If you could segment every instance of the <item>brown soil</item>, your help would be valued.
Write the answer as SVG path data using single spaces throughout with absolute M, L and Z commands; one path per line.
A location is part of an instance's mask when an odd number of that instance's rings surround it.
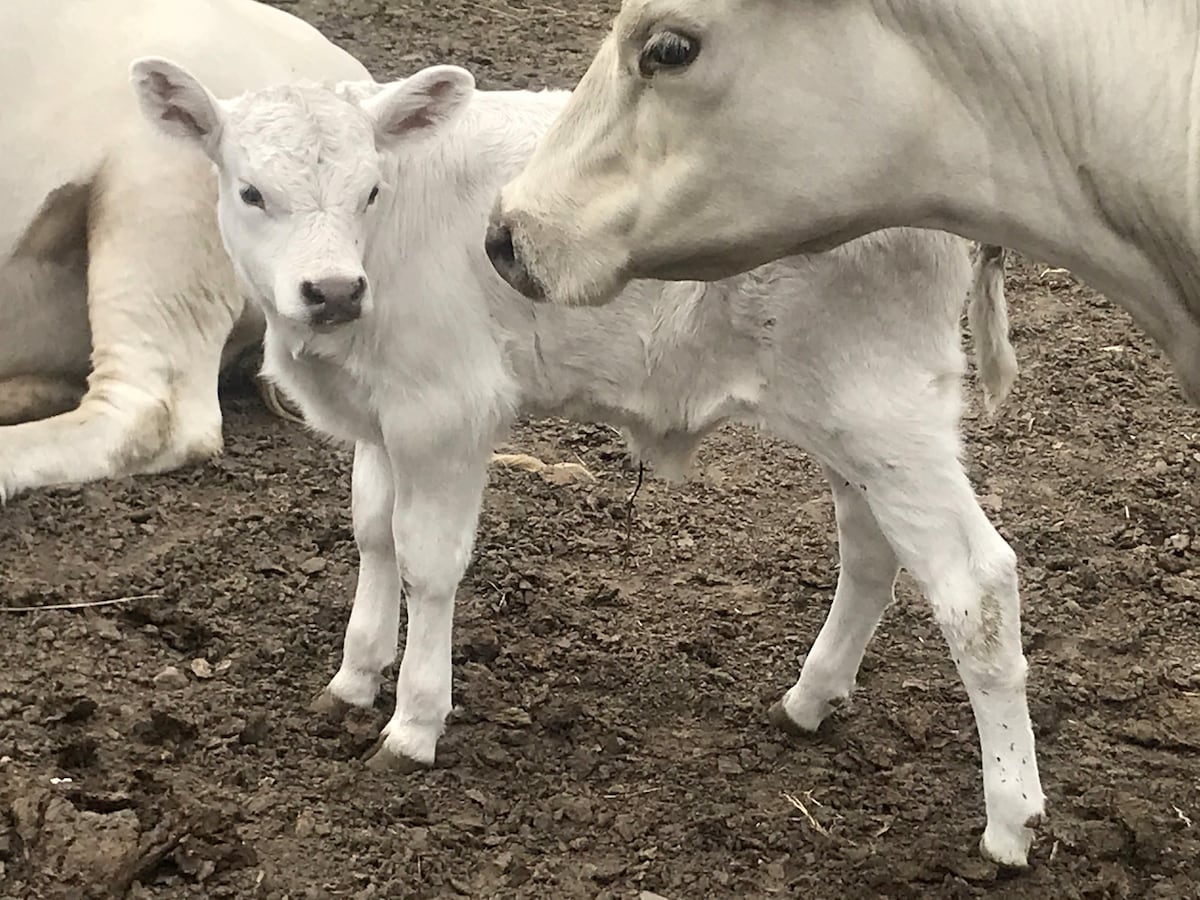
M 714 897 L 1062 898 L 1200 898 L 1200 414 L 1185 407 L 1160 358 L 1120 311 L 1087 290 L 1022 262 L 1009 279 L 1013 332 L 1023 370 L 1015 395 L 996 421 L 968 418 L 971 473 L 988 511 L 1021 558 L 1031 697 L 1051 814 L 1028 872 L 1014 877 L 982 862 L 975 850 L 983 819 L 978 750 L 969 707 L 928 610 L 906 583 L 867 656 L 857 696 L 816 740 L 786 740 L 766 724 L 765 706 L 791 684 L 828 607 L 837 569 L 830 503 L 814 465 L 795 449 L 731 428 L 707 443 L 696 480 L 679 488 L 648 481 L 628 516 L 634 473 L 609 429 L 554 421 L 522 424 L 512 445 L 548 460 L 581 459 L 602 477 L 596 485 L 555 487 L 528 473 L 495 472 L 474 563 L 461 589 L 455 645 L 455 696 L 463 711 L 447 729 L 435 771 L 389 779 L 359 762 L 391 708 L 392 693 L 343 726 L 308 714 L 305 704 L 335 671 L 357 563 L 348 516 L 349 456 L 268 415 L 242 385 L 226 390 L 228 450 L 221 460 L 184 472 L 26 495 L 0 512 L 0 602 L 10 607 L 153 594 L 159 597 L 90 611 L 0 612 L 0 896 L 21 898 L 113 893 L 142 897 L 636 897 L 649 890 L 675 900 Z M 383 0 L 305 0 L 287 5 L 362 56 L 380 78 L 439 61 L 468 65 L 484 87 L 567 85 L 580 74 L 612 9 L 565 0 L 529 10 L 519 1 L 384 4 Z

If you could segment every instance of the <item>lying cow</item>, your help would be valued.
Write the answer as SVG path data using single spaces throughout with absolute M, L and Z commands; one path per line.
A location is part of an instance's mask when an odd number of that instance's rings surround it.
M 394 710 L 370 765 L 406 769 L 430 765 L 451 704 L 451 632 L 454 594 L 471 555 L 492 440 L 521 412 L 563 414 L 620 425 L 636 455 L 671 473 L 682 471 L 704 435 L 725 421 L 751 423 L 804 447 L 823 463 L 835 501 L 842 564 L 832 610 L 796 682 L 770 714 L 785 729 L 812 731 L 853 688 L 858 667 L 903 565 L 929 596 L 974 707 L 982 748 L 987 819 L 982 851 L 1003 863 L 1022 865 L 1044 806 L 1026 701 L 1015 554 L 982 513 L 960 462 L 961 352 L 959 318 L 973 275 L 966 242 L 944 233 L 903 229 L 871 235 L 828 255 L 791 258 L 717 284 L 635 282 L 613 305 L 595 309 L 537 306 L 498 279 L 480 245 L 495 189 L 520 166 L 567 98 L 566 92 L 479 92 L 462 69 L 436 66 L 383 89 L 374 84 L 273 88 L 222 101 L 168 60 L 150 59 L 135 63 L 132 77 L 148 120 L 206 151 L 220 168 L 219 219 L 235 268 L 263 307 L 267 322 L 264 367 L 322 431 L 355 444 L 352 517 L 362 563 L 339 670 L 318 700 L 319 707 L 370 706 L 396 653 L 401 596 L 407 600 L 408 627 Z M 987 257 L 971 307 L 990 398 L 1002 399 L 1015 373 L 994 257 Z
M 1200 406 L 1200 190 L 1196 127 L 1200 105 L 1194 74 L 1200 64 L 1197 2 L 1133 2 L 1129 0 L 847 0 L 781 3 L 770 0 L 627 0 L 568 105 L 524 170 L 503 188 L 490 231 L 490 252 L 504 278 L 528 294 L 570 304 L 607 302 L 628 279 L 724 277 L 789 254 L 819 250 L 889 225 L 942 228 L 1067 267 L 1124 307 L 1166 354 L 1188 400 Z
M 148 128 L 128 90 L 128 60 L 141 53 L 164 52 L 184 61 L 223 94 L 301 78 L 362 80 L 369 77 L 363 66 L 300 19 L 251 0 L 5 0 L 0 5 L 0 354 L 0 500 L 45 485 L 168 470 L 215 455 L 223 446 L 217 384 L 219 366 L 262 338 L 263 320 L 257 306 L 245 302 L 220 241 L 214 210 L 216 194 L 211 164 L 201 151 Z

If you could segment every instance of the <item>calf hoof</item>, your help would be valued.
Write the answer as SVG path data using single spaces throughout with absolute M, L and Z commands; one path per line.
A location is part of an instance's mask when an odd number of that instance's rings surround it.
M 768 718 L 771 724 L 788 735 L 799 738 L 810 738 L 818 734 L 821 725 L 827 720 L 828 712 L 832 712 L 841 703 L 832 701 L 826 704 L 827 711 L 825 715 L 814 715 L 812 723 L 803 723 L 796 720 L 788 713 L 782 699 L 772 704 L 768 711 Z
M 328 688 L 324 688 L 312 698 L 308 706 L 311 712 L 324 716 L 334 721 L 341 721 L 353 707 L 347 702 L 335 696 Z
M 1037 831 L 1045 821 L 1045 813 L 1039 813 L 1029 817 L 1022 828 L 1007 832 L 990 828 L 986 829 L 980 840 L 979 849 L 983 857 L 1005 868 L 1021 870 L 1028 868 L 1028 854 Z
M 432 762 L 424 763 L 404 754 L 392 750 L 387 747 L 385 741 L 385 735 L 381 734 L 372 747 L 364 757 L 367 768 L 377 772 L 406 775 L 421 771 L 432 767 Z
M 809 736 L 812 732 L 806 730 L 789 716 L 781 700 L 772 704 L 768 711 L 768 719 L 773 726 L 787 734 L 794 737 L 802 737 Z

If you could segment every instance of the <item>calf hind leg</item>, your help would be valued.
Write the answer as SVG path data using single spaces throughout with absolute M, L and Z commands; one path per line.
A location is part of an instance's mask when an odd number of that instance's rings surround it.
M 980 845 L 981 852 L 1001 865 L 1025 866 L 1034 831 L 1045 812 L 1025 689 L 1027 665 L 1021 648 L 1019 600 L 1015 554 L 986 518 L 957 459 L 949 453 L 944 458 L 920 460 L 917 464 L 876 470 L 876 479 L 866 479 L 866 496 L 881 528 L 891 543 L 901 564 L 912 573 L 929 599 L 972 705 L 981 748 L 987 823 Z
M 899 567 L 891 546 L 881 531 L 860 489 L 827 466 L 824 473 L 832 488 L 837 520 L 840 569 L 833 602 L 828 616 L 809 652 L 796 683 L 770 711 L 771 722 L 791 733 L 814 732 L 838 703 L 850 696 L 865 651 L 884 612 L 893 599 L 893 586 Z

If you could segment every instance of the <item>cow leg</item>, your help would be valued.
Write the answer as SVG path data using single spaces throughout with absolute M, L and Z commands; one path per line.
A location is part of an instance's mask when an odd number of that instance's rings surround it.
M 222 445 L 217 379 L 223 346 L 244 306 L 216 227 L 213 178 L 203 163 L 180 159 L 177 147 L 146 154 L 133 153 L 109 163 L 98 178 L 90 209 L 87 307 L 93 347 L 88 389 L 77 408 L 56 416 L 0 429 L 0 500 L 42 486 L 169 470 L 217 455 Z
M 840 568 L 835 594 L 829 614 L 807 656 L 797 682 L 769 712 L 772 722 L 790 732 L 813 732 L 840 702 L 848 698 L 855 686 L 857 673 L 866 649 L 884 612 L 893 600 L 893 587 L 900 565 L 861 491 L 833 469 L 826 467 L 825 474 L 833 493 L 837 521 Z
M 393 476 L 385 448 L 377 444 L 361 442 L 356 444 L 352 479 L 352 512 L 354 531 L 360 558 L 359 573 L 351 614 L 344 637 L 342 663 L 337 673 L 312 704 L 316 711 L 341 713 L 348 706 L 368 708 L 374 703 L 380 686 L 382 670 L 394 662 L 397 650 L 401 594 L 401 586 L 392 528 L 394 501 Z

